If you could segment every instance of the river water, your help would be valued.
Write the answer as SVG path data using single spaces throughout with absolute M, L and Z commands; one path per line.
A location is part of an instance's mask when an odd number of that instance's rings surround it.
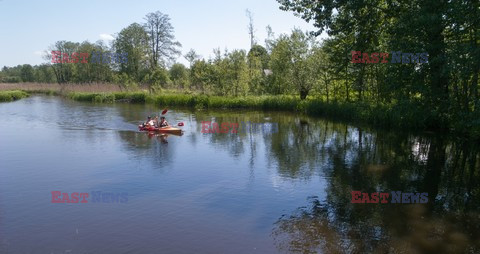
M 282 253 L 480 253 L 480 145 L 470 141 L 454 140 L 443 135 L 430 133 L 418 134 L 379 130 L 282 112 L 202 110 L 170 109 L 166 119 L 172 124 L 185 123 L 183 136 L 162 136 L 139 132 L 136 127 L 147 115 L 160 113 L 163 108 L 152 105 L 80 103 L 52 96 L 34 96 L 19 101 L 0 104 L 0 253 Z M 428 203 L 352 203 L 352 190 L 367 193 L 381 192 L 428 193 Z M 244 133 L 202 133 L 202 121 L 238 123 L 247 122 L 278 124 L 278 131 L 249 130 Z M 89 193 L 86 203 L 52 203 L 52 194 L 55 190 L 71 199 L 73 193 Z M 53 199 L 67 202 L 62 194 Z M 93 193 L 102 193 L 101 198 L 94 200 Z

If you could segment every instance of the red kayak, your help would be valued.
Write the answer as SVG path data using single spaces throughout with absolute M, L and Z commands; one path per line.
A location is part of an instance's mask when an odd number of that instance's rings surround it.
M 167 127 L 157 128 L 149 126 L 145 127 L 142 125 L 140 125 L 138 126 L 140 131 L 149 131 L 156 132 L 173 134 L 180 135 L 182 134 L 182 130 L 181 129 L 169 126 Z

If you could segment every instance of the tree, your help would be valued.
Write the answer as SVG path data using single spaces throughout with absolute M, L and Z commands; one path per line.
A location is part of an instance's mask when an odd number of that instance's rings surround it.
M 316 82 L 315 63 L 314 57 L 312 57 L 314 48 L 316 44 L 314 38 L 298 29 L 294 29 L 290 36 L 282 35 L 272 43 L 272 52 L 270 58 L 270 63 L 273 73 L 273 82 L 268 90 L 272 93 L 277 94 L 283 94 L 295 91 L 298 92 L 302 100 L 306 98 Z
M 192 85 L 196 87 L 196 89 L 201 90 L 203 94 L 208 93 L 211 89 L 214 77 L 213 76 L 214 70 L 213 66 L 204 60 L 202 59 L 203 60 L 198 60 L 194 62 L 191 68 L 191 79 Z
M 56 82 L 54 72 L 53 74 L 53 69 L 47 64 L 42 64 L 38 66 L 35 66 L 35 82 L 46 83 L 52 83 Z
M 229 54 L 227 59 L 228 65 L 228 81 L 227 85 L 232 88 L 233 96 L 246 95 L 248 92 L 248 67 L 246 61 L 246 52 L 243 50 L 234 50 Z
M 248 59 L 258 58 L 261 64 L 261 68 L 263 69 L 267 69 L 268 67 L 269 59 L 269 55 L 266 49 L 262 46 L 257 44 L 252 47 L 248 53 Z
M 265 89 L 266 76 L 263 72 L 270 68 L 268 67 L 269 63 L 269 57 L 268 53 L 265 48 L 260 45 L 254 45 L 249 51 L 247 56 L 249 72 L 249 77 L 250 91 L 256 94 L 261 94 L 266 92 Z
M 339 88 L 346 101 L 352 102 L 355 100 L 363 102 L 386 103 L 392 106 L 421 110 L 426 107 L 431 108 L 427 125 L 434 128 L 451 124 L 454 118 L 460 120 L 478 118 L 479 92 L 480 63 L 479 58 L 480 3 L 476 1 L 419 0 L 405 1 L 394 0 L 390 1 L 377 0 L 367 1 L 360 0 L 342 1 L 291 0 L 277 0 L 281 5 L 280 9 L 291 11 L 307 21 L 312 21 L 317 29 L 315 36 L 325 31 L 329 33 L 332 44 L 326 45 L 329 50 L 337 53 L 336 58 L 329 58 L 339 67 L 330 74 L 335 79 L 334 88 Z M 349 59 L 350 51 L 373 52 L 390 52 L 389 63 L 392 63 L 392 52 L 400 52 L 402 59 L 400 64 L 351 64 Z M 424 53 L 428 54 L 427 62 L 419 63 L 409 56 L 411 54 Z M 338 85 L 343 84 L 343 89 Z
M 75 66 L 67 62 L 69 58 L 74 52 L 78 52 L 79 43 L 77 43 L 66 41 L 58 41 L 49 47 L 49 51 L 47 53 L 44 57 L 46 61 L 52 61 L 52 52 L 55 51 L 53 54 L 55 58 L 57 52 L 59 53 L 60 61 L 51 65 L 53 69 L 58 83 L 61 84 L 72 82 L 74 77 L 75 71 Z M 65 62 L 62 60 L 66 60 Z
M 23 82 L 33 82 L 35 77 L 34 76 L 34 70 L 32 66 L 28 64 L 24 64 L 21 68 L 21 78 Z
M 134 79 L 138 81 L 142 79 L 141 75 L 143 70 L 147 69 L 148 65 L 148 36 L 146 31 L 144 27 L 137 23 L 133 23 L 127 27 L 121 30 L 121 31 L 116 37 L 113 43 L 113 47 L 117 54 L 127 54 L 128 59 L 126 63 L 123 62 L 119 63 L 119 72 L 127 74 Z
M 247 10 L 246 8 L 246 15 L 249 21 L 248 28 L 247 26 L 248 30 L 250 39 L 250 48 L 252 49 L 255 44 L 256 44 L 255 35 L 255 31 L 253 21 L 253 15 L 248 8 Z
M 127 89 L 126 90 L 138 88 L 138 83 L 136 83 L 134 79 L 124 72 L 121 73 L 117 74 L 115 74 L 113 78 L 113 82 L 119 86 L 121 90 Z
M 176 56 L 177 56 L 181 53 L 178 48 L 182 46 L 177 40 L 175 42 L 174 29 L 170 22 L 168 15 L 164 14 L 159 11 L 147 14 L 145 18 L 146 22 L 144 25 L 146 31 L 147 31 L 150 48 L 149 52 L 150 60 L 150 68 L 154 69 L 158 66 L 165 66 L 167 62 L 175 60 Z
M 188 71 L 186 67 L 183 64 L 179 63 L 174 63 L 170 69 L 169 74 L 175 88 L 179 88 L 180 87 L 183 89 L 187 87 L 188 85 Z
M 278 39 L 273 42 L 272 48 L 272 52 L 270 58 L 270 66 L 273 73 L 272 76 L 272 81 L 266 89 L 268 93 L 273 94 L 285 94 L 290 92 L 290 88 L 289 84 L 291 75 L 290 70 L 290 65 L 292 57 L 290 49 L 289 40 L 287 36 L 282 34 Z
M 146 75 L 144 78 L 143 82 L 147 84 L 149 89 L 150 94 L 151 93 L 155 93 L 159 91 L 162 87 L 165 87 L 168 82 L 169 79 L 167 70 L 163 69 L 164 68 L 156 67 L 151 73 Z
M 308 95 L 310 91 L 313 87 L 315 81 L 314 76 L 315 75 L 313 67 L 315 65 L 314 58 L 310 56 L 312 56 L 312 46 L 315 42 L 312 38 L 298 29 L 294 29 L 289 39 L 289 47 L 291 57 L 292 55 L 290 66 L 292 75 L 291 78 L 291 82 L 295 85 L 296 89 L 299 93 L 300 99 L 304 100 Z
M 199 60 L 200 58 L 200 57 L 196 52 L 194 49 L 190 49 L 190 51 L 186 52 L 188 53 L 184 55 L 185 59 L 189 62 L 190 66 L 190 68 L 191 68 L 195 61 Z
M 267 34 L 267 38 L 265 40 L 265 47 L 268 53 L 270 54 L 272 50 L 275 39 L 275 35 L 270 25 L 269 24 L 266 28 Z
M 313 49 L 313 53 L 310 60 L 310 64 L 312 65 L 312 72 L 314 79 L 319 80 L 317 81 L 323 84 L 319 90 L 320 91 L 324 90 L 326 99 L 328 103 L 330 99 L 330 89 L 332 78 L 331 72 L 333 73 L 332 67 L 330 63 L 330 60 L 323 47 L 315 46 Z

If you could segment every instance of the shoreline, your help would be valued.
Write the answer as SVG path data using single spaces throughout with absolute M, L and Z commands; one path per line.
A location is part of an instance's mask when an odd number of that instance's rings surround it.
M 431 131 L 468 138 L 480 139 L 480 127 L 463 122 L 453 124 L 439 121 L 433 117 L 431 112 L 419 105 L 370 105 L 366 103 L 350 103 L 326 102 L 320 99 L 313 98 L 302 100 L 291 95 L 272 95 L 235 97 L 177 93 L 170 92 L 153 94 L 141 90 L 125 92 L 116 91 L 96 92 L 80 92 L 68 91 L 64 92 L 51 89 L 33 89 L 27 90 L 17 89 L 12 91 L 8 90 L 0 91 L 0 102 L 7 102 L 25 98 L 32 94 L 42 94 L 60 96 L 77 101 L 100 103 L 124 103 L 151 104 L 165 106 L 177 106 L 198 109 L 240 109 L 263 110 L 295 112 L 309 116 L 320 117 L 373 127 L 391 130 L 402 130 L 427 132 Z

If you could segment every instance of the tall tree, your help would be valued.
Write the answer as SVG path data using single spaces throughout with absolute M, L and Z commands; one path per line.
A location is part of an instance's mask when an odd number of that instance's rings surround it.
M 161 66 L 165 67 L 168 61 L 173 61 L 180 53 L 179 49 L 182 45 L 177 41 L 175 39 L 173 26 L 171 25 L 169 16 L 158 11 L 147 14 L 145 18 L 146 22 L 144 25 L 145 29 L 147 32 L 149 41 L 150 49 L 149 56 L 150 54 L 150 65 L 151 69 L 155 69 L 157 66 Z
M 188 71 L 186 67 L 182 64 L 180 63 L 177 63 L 173 64 L 169 71 L 170 77 L 172 81 L 175 88 L 183 88 L 181 89 L 187 88 L 188 82 Z
M 144 27 L 137 23 L 134 23 L 121 30 L 119 34 L 116 37 L 113 43 L 113 47 L 117 54 L 127 54 L 127 62 L 121 62 L 119 65 L 119 69 L 121 73 L 125 73 L 135 80 L 139 81 L 143 78 L 141 74 L 148 66 L 148 36 L 146 31 Z
M 190 66 L 190 69 L 193 66 L 194 62 L 200 59 L 200 55 L 198 55 L 194 49 L 190 49 L 184 56 L 184 58 L 189 62 Z
M 23 82 L 33 82 L 35 77 L 34 76 L 34 69 L 31 65 L 27 64 L 24 64 L 21 69 L 21 78 Z
M 78 52 L 79 43 L 72 42 L 66 41 L 58 41 L 54 43 L 56 44 L 51 45 L 46 55 L 44 56 L 45 60 L 53 62 L 52 67 L 54 71 L 56 78 L 57 82 L 61 84 L 72 82 L 74 77 L 75 70 L 75 66 L 68 62 L 70 58 L 74 52 Z
M 247 26 L 250 40 L 250 48 L 251 50 L 256 43 L 255 36 L 255 30 L 253 22 L 253 16 L 252 12 L 248 9 L 246 9 L 246 15 L 249 21 L 248 28 Z

